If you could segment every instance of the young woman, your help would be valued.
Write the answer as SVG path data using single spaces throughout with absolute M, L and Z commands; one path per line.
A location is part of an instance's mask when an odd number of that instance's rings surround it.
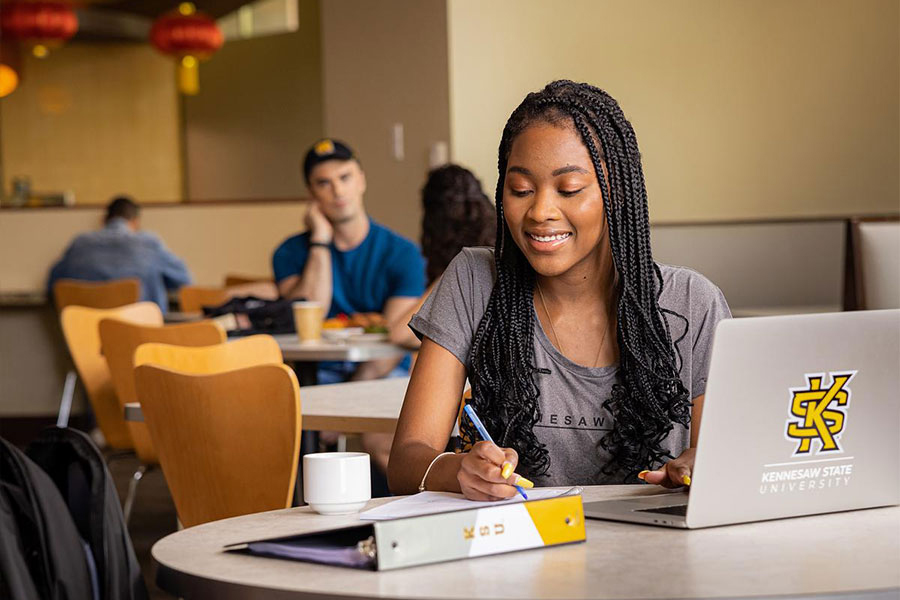
M 493 205 L 482 189 L 480 182 L 471 171 L 459 165 L 448 164 L 431 170 L 422 192 L 422 202 L 423 210 L 421 246 L 426 262 L 426 275 L 427 289 L 420 302 L 390 325 L 390 339 L 393 343 L 413 348 L 420 347 L 420 341 L 407 326 L 411 318 L 420 308 L 453 258 L 465 247 L 495 245 L 496 213 Z
M 424 338 L 401 414 L 390 459 L 389 480 L 393 493 L 412 493 L 419 489 L 460 491 L 471 499 L 502 499 L 515 494 L 514 484 L 560 485 L 635 482 L 639 479 L 671 487 L 689 485 L 713 331 L 718 320 L 731 316 L 724 298 L 716 287 L 693 270 L 654 263 L 651 255 L 647 198 L 636 136 L 615 100 L 597 87 L 559 80 L 526 97 L 507 122 L 499 147 L 499 178 L 496 191 L 497 237 L 495 249 L 465 249 L 448 267 L 435 290 L 409 325 Z M 458 413 L 465 377 L 472 383 L 472 405 L 497 444 L 481 441 L 467 417 L 459 422 L 467 453 L 443 453 Z

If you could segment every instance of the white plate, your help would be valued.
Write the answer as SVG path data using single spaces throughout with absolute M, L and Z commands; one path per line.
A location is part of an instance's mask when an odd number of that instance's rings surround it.
M 350 327 L 348 328 L 322 329 L 322 338 L 329 341 L 342 341 L 350 339 L 352 337 L 360 335 L 364 335 L 364 329 L 361 327 Z
M 359 334 L 353 335 L 348 338 L 348 341 L 355 342 L 376 342 L 387 341 L 389 337 L 387 333 L 361 333 Z

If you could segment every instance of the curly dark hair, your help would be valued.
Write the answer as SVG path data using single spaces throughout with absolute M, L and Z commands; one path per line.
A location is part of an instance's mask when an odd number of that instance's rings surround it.
M 495 247 L 496 279 L 486 311 L 478 326 L 470 356 L 473 406 L 498 444 L 518 451 L 522 474 L 545 475 L 550 469 L 550 455 L 533 431 L 541 416 L 536 378 L 551 372 L 535 368 L 533 303 L 536 274 L 512 238 L 503 215 L 502 199 L 508 158 L 515 138 L 530 125 L 543 122 L 573 128 L 580 136 L 589 153 L 600 185 L 609 231 L 608 236 L 617 276 L 617 337 L 620 359 L 620 383 L 614 384 L 610 398 L 597 399 L 614 415 L 613 429 L 600 440 L 599 448 L 610 453 L 611 461 L 603 467 L 603 473 L 634 483 L 639 470 L 653 468 L 672 456 L 661 445 L 675 425 L 690 426 L 690 397 L 679 377 L 681 359 L 663 313 L 684 317 L 660 308 L 658 302 L 662 289 L 662 275 L 651 254 L 647 196 L 636 135 L 616 101 L 602 90 L 587 84 L 563 80 L 550 83 L 543 90 L 529 94 L 510 116 L 500 141 L 496 195 L 497 217 L 497 239 Z M 462 440 L 477 439 L 468 420 L 462 420 Z M 601 166 L 608 168 L 608 185 Z
M 491 246 L 495 245 L 496 221 L 496 212 L 493 205 L 482 189 L 480 181 L 469 170 L 455 164 L 449 164 L 432 170 L 422 190 L 422 200 L 424 211 L 422 224 L 423 230 L 421 241 L 423 254 L 427 260 L 426 277 L 429 285 L 442 274 L 451 261 L 464 247 L 479 246 Z

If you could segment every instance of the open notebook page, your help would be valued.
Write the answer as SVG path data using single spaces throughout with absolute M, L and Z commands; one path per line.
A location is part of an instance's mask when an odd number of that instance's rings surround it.
M 378 507 L 359 513 L 359 519 L 371 521 L 395 519 L 430 514 L 524 502 L 524 498 L 518 494 L 509 499 L 500 501 L 478 501 L 468 500 L 459 493 L 426 491 L 384 504 Z M 526 491 L 529 500 L 537 500 L 581 493 L 581 488 L 564 488 L 534 488 Z

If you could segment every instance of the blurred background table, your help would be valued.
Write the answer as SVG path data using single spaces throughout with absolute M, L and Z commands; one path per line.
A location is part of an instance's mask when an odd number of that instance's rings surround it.
M 363 433 L 370 432 L 393 433 L 399 416 L 409 379 L 407 377 L 304 387 L 301 394 L 302 427 L 306 430 L 331 430 L 349 433 Z M 139 403 L 128 403 L 125 408 L 125 419 L 131 421 L 143 421 L 144 417 Z
M 274 336 L 282 350 L 285 362 L 308 362 L 331 361 L 366 362 L 371 360 L 398 357 L 408 354 L 409 350 L 385 341 L 355 341 L 351 339 L 344 341 L 329 341 L 323 340 L 312 343 L 301 343 L 296 334 L 283 334 Z

